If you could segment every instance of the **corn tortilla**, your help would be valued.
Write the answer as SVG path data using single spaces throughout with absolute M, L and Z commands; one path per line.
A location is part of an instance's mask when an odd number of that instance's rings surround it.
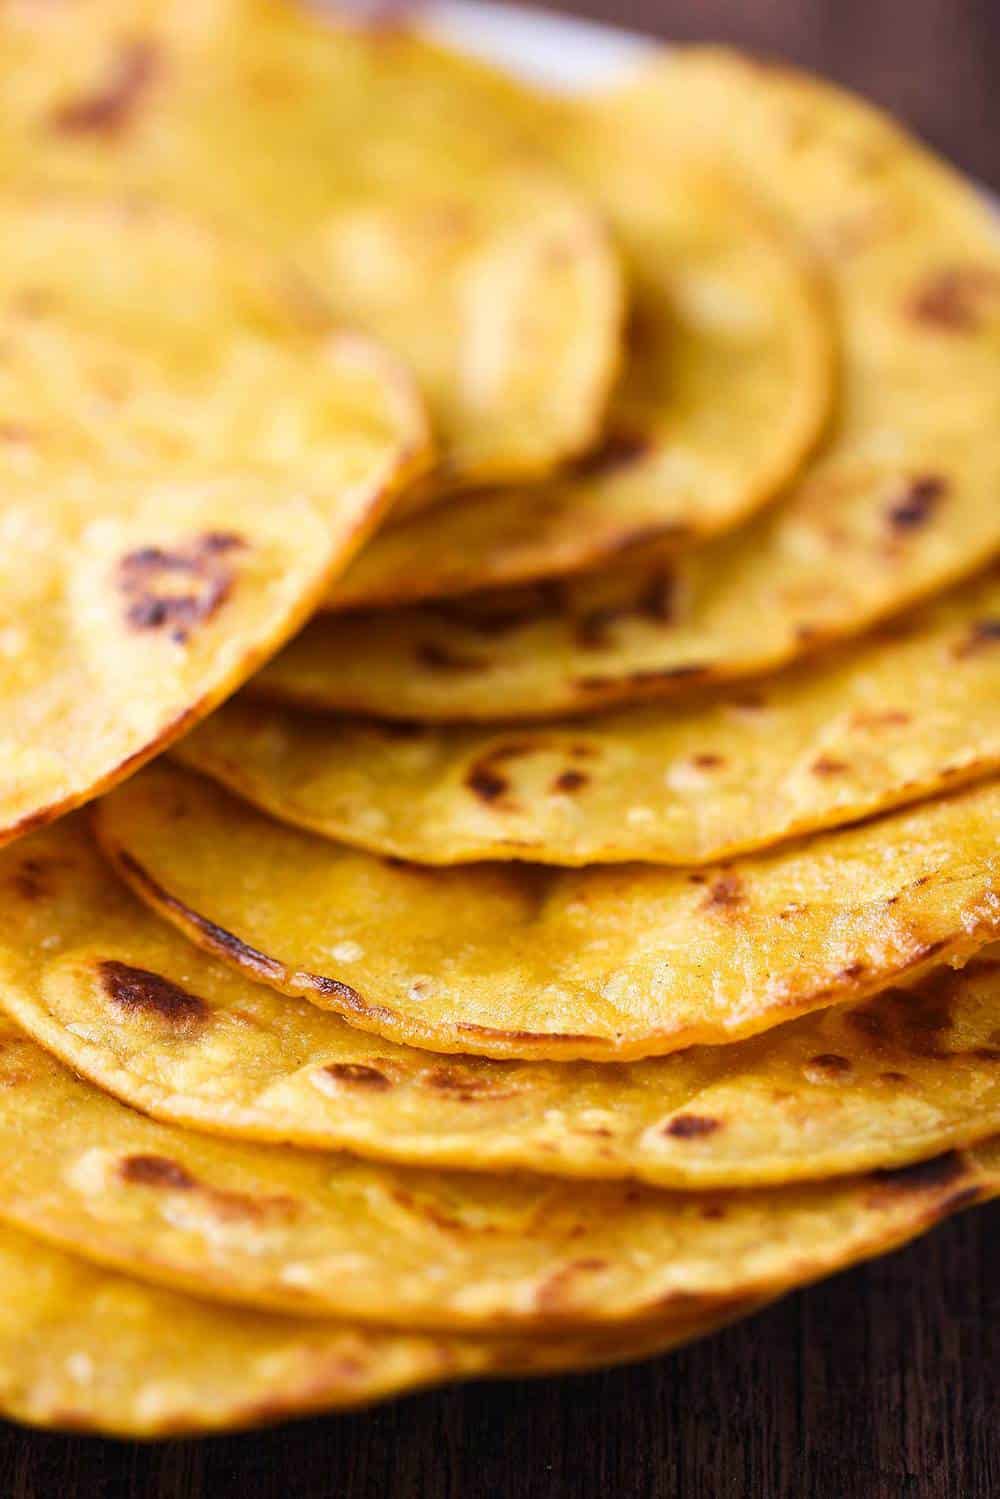
M 1000 783 L 992 783 L 778 851 L 692 872 L 636 864 L 568 871 L 508 863 L 438 870 L 371 856 L 273 822 L 192 773 L 159 763 L 99 803 L 94 823 L 102 845 L 135 891 L 201 946 L 260 981 L 339 1013 L 361 1028 L 434 1051 L 530 1058 L 626 1060 L 746 1037 L 812 1010 L 868 996 L 947 961 L 965 959 L 1000 934 L 1000 858 L 995 835 Z
M 324 19 L 293 0 L 181 0 L 125 6 L 117 0 L 71 0 L 63 6 L 6 8 L 0 28 L 0 85 L 5 91 L 5 133 L 0 155 L 11 179 L 98 185 L 111 191 L 151 193 L 239 227 L 312 280 L 333 314 L 386 341 L 418 373 L 440 441 L 436 474 L 403 497 L 400 509 L 413 508 L 452 487 L 543 476 L 596 438 L 619 361 L 623 293 L 618 259 L 598 215 L 538 161 L 546 113 L 542 100 L 525 86 L 400 30 L 391 34 Z
M 392 604 L 565 575 L 658 537 L 673 550 L 731 528 L 772 498 L 794 474 L 831 413 L 834 367 L 830 313 L 811 264 L 728 175 L 679 156 L 671 143 L 573 112 L 565 133 L 572 144 L 573 174 L 611 217 L 628 271 L 631 306 L 625 370 L 609 409 L 605 438 L 563 475 L 541 486 L 502 488 L 380 534 L 334 588 L 326 603 L 333 610 Z
M 438 1058 L 370 1035 L 307 1003 L 276 994 L 191 947 L 182 936 L 136 901 L 97 856 L 80 823 L 63 822 L 0 859 L 0 887 L 8 920 L 0 955 L 0 1002 L 26 1032 L 68 1066 L 132 1107 L 166 1122 L 237 1138 L 349 1152 L 413 1165 L 602 1178 L 634 1177 L 654 1185 L 690 1188 L 761 1185 L 900 1166 L 1000 1131 L 1000 1052 L 995 1045 L 1000 997 L 1000 949 L 987 950 L 962 970 L 938 969 L 915 987 L 820 1012 L 731 1047 L 699 1047 L 641 1064 L 505 1063 L 469 1057 Z
M 321 618 L 309 627 L 259 678 L 259 689 L 291 703 L 398 718 L 485 721 L 550 717 L 640 698 L 683 694 L 710 682 L 753 677 L 862 630 L 985 566 L 1000 549 L 1000 249 L 994 213 L 964 181 L 868 106 L 812 79 L 697 50 L 665 61 L 636 106 L 644 124 L 721 151 L 758 191 L 769 196 L 826 267 L 842 347 L 839 414 L 828 440 L 778 505 L 732 534 L 674 559 L 651 555 L 545 588 L 502 590 L 438 604 Z
M 511 727 L 402 724 L 314 715 L 243 696 L 227 704 L 175 747 L 175 756 L 279 819 L 348 844 L 431 865 L 505 858 L 571 866 L 632 860 L 692 866 L 716 861 L 832 826 L 839 826 L 1000 771 L 1000 573 L 994 572 L 822 661 L 804 663 L 776 677 L 714 693 L 691 705 L 652 704 L 569 722 Z
M 602 1183 L 426 1171 L 329 1155 L 215 1139 L 144 1118 L 75 1076 L 8 1023 L 0 1046 L 0 1137 L 5 1165 L 0 1180 L 0 1220 L 94 1263 L 210 1299 L 304 1316 L 325 1316 L 389 1326 L 520 1333 L 643 1326 L 688 1315 L 724 1316 L 734 1301 L 768 1297 L 906 1241 L 955 1208 L 996 1195 L 1000 1171 L 995 1141 L 893 1171 L 807 1184 L 729 1193 L 667 1193 L 625 1182 Z
M 79 803 L 134 769 L 233 691 L 300 626 L 333 577 L 370 533 L 400 488 L 427 467 L 427 423 L 409 375 L 370 341 L 304 320 L 280 277 L 228 234 L 162 207 L 39 189 L 1 203 L 0 300 L 7 310 L 0 384 L 0 470 L 5 491 L 0 530 L 0 843 Z
M 613 1364 L 662 1353 L 755 1310 L 756 1303 L 734 1304 L 724 1315 L 682 1317 L 652 1333 L 564 1337 L 557 1340 L 496 1339 L 479 1341 L 458 1335 L 408 1333 L 320 1320 L 294 1319 L 198 1299 L 97 1267 L 4 1225 L 0 1227 L 0 1268 L 6 1293 L 0 1306 L 0 1408 L 5 1416 L 43 1428 L 148 1440 L 261 1426 L 320 1412 L 355 1408 L 420 1387 L 461 1378 L 540 1374 Z

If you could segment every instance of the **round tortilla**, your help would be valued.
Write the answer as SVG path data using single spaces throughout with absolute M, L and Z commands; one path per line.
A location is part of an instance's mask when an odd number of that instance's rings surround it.
M 611 404 L 604 441 L 560 477 L 533 489 L 502 489 L 393 528 L 376 539 L 333 589 L 326 606 L 334 610 L 399 603 L 566 575 L 657 537 L 674 549 L 728 529 L 772 498 L 795 472 L 827 421 L 834 392 L 830 312 L 802 255 L 727 175 L 692 163 L 646 132 L 625 132 L 618 123 L 574 113 L 570 129 L 575 177 L 610 216 L 627 263 L 632 306 L 625 373 Z
M 634 860 L 690 866 L 713 862 L 831 826 L 839 826 L 1000 771 L 1000 573 L 995 572 L 829 658 L 683 706 L 652 704 L 576 721 L 512 727 L 399 724 L 311 715 L 244 696 L 226 705 L 175 747 L 175 756 L 279 819 L 342 842 L 430 865 L 506 858 L 571 866 Z
M 646 1181 L 654 1185 L 690 1188 L 761 1185 L 901 1166 L 1000 1132 L 1000 1052 L 995 1043 L 1000 997 L 1000 949 L 988 950 L 962 970 L 938 969 L 913 989 L 888 991 L 860 1004 L 831 1008 L 730 1047 L 701 1047 L 640 1064 L 506 1063 L 468 1057 L 439 1058 L 371 1036 L 310 1004 L 275 993 L 192 948 L 180 934 L 136 901 L 100 860 L 80 825 L 70 820 L 0 857 L 0 889 L 8 919 L 0 950 L 0 1002 L 25 1031 L 74 1070 L 135 1109 L 177 1125 L 238 1138 L 354 1153 L 413 1165 Z
M 280 277 L 228 236 L 160 206 L 40 190 L 1 204 L 0 302 L 6 311 L 0 386 L 0 470 L 4 488 L 0 533 L 0 843 L 78 804 L 136 768 L 242 684 L 303 622 L 334 576 L 371 532 L 397 491 L 427 466 L 427 424 L 409 377 L 391 356 L 357 335 L 337 336 L 323 320 L 306 320 Z
M 321 1320 L 295 1319 L 212 1303 L 104 1270 L 4 1225 L 0 1227 L 0 1268 L 6 1293 L 0 1306 L 0 1408 L 5 1416 L 40 1427 L 144 1439 L 173 1437 L 260 1426 L 324 1411 L 356 1408 L 415 1388 L 461 1378 L 540 1374 L 603 1366 L 661 1354 L 757 1309 L 758 1302 L 732 1307 L 721 1317 L 695 1314 L 643 1334 L 562 1337 L 557 1340 L 496 1339 L 479 1341 L 458 1335 L 406 1333 Z
M 439 1328 L 492 1333 L 638 1326 L 690 1316 L 724 1316 L 735 1301 L 771 1296 L 904 1242 L 953 1209 L 994 1196 L 1000 1187 L 1000 1153 L 995 1141 L 893 1171 L 803 1185 L 730 1193 L 667 1193 L 628 1183 L 566 1182 L 538 1177 L 450 1174 L 216 1139 L 144 1118 L 72 1074 L 8 1024 L 0 1048 L 0 1134 L 6 1166 L 0 1180 L 0 1219 L 89 1261 L 196 1295 L 303 1316 L 329 1316 L 404 1328 Z
M 827 269 L 843 348 L 839 418 L 829 439 L 782 501 L 738 531 L 668 562 L 654 555 L 562 584 L 314 622 L 260 678 L 260 690 L 289 702 L 396 718 L 471 720 L 541 718 L 626 700 L 683 693 L 706 682 L 749 677 L 781 666 L 825 643 L 848 637 L 982 567 L 1000 548 L 1000 250 L 995 213 L 966 184 L 867 106 L 809 78 L 699 52 L 664 62 L 645 95 L 644 124 L 725 152 L 759 192 L 769 195 Z
M 515 1058 L 624 1060 L 741 1039 L 807 1012 L 870 995 L 946 961 L 964 959 L 1000 934 L 1000 858 L 995 835 L 1000 783 L 992 783 L 784 850 L 690 873 L 641 865 L 568 871 L 514 863 L 432 870 L 355 851 L 274 822 L 192 773 L 159 763 L 98 804 L 94 823 L 102 845 L 135 891 L 201 946 L 260 981 L 339 1013 L 361 1028 L 430 1050 Z
M 124 7 L 116 0 L 70 0 L 67 5 L 6 12 L 0 31 L 0 83 L 4 88 L 8 171 L 32 182 L 44 177 L 151 192 L 238 226 L 313 278 L 336 317 L 385 340 L 419 377 L 439 439 L 439 465 L 432 478 L 402 498 L 400 510 L 414 508 L 452 487 L 542 477 L 597 437 L 620 355 L 623 292 L 619 262 L 601 221 L 576 192 L 533 167 L 547 112 L 541 97 L 496 72 L 406 34 L 333 24 L 290 0 L 191 0 Z

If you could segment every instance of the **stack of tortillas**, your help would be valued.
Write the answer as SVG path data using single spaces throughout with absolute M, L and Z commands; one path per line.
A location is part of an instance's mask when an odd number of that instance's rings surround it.
M 579 1368 L 662 1352 L 817 1277 L 902 1243 L 1000 1184 L 1000 753 L 1000 236 L 975 192 L 869 107 L 814 80 L 713 51 L 669 53 L 611 96 L 556 101 L 392 26 L 352 31 L 281 0 L 73 0 L 51 7 L 14 0 L 0 19 L 0 304 L 0 887 L 0 1263 L 0 1409 L 30 1423 L 143 1435 L 215 1429 L 361 1403 L 429 1381 Z

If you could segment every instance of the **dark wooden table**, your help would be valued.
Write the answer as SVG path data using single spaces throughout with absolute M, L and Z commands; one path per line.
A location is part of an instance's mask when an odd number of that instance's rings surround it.
M 0 1499 L 408 1499 L 996 1499 L 1000 1494 L 1000 1422 L 996 1387 L 1000 1352 L 1000 1207 L 976 1211 L 900 1253 L 802 1293 L 722 1335 L 667 1359 L 629 1369 L 562 1380 L 461 1388 L 413 1397 L 369 1413 L 307 1422 L 276 1432 L 147 1448 L 0 1429 Z M 621 0 L 579 0 L 562 8 L 670 37 L 730 40 L 797 59 L 853 85 L 888 105 L 980 179 L 1000 189 L 1000 7 L 995 0 Z

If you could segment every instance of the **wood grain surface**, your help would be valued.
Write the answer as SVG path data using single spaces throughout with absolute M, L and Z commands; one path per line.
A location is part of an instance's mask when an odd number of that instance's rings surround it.
M 996 1388 L 1000 1348 L 1000 1206 L 971 1212 L 913 1247 L 798 1294 L 748 1322 L 672 1357 L 630 1369 L 560 1380 L 476 1386 L 425 1394 L 359 1415 L 308 1421 L 273 1432 L 147 1447 L 29 1433 L 0 1425 L 0 1496 L 5 1499 L 558 1499 L 926 1499 L 996 1499 L 1000 1494 L 1000 1419 Z M 965 168 L 1000 189 L 1000 7 L 995 0 L 623 0 L 576 0 L 559 8 L 669 37 L 735 41 L 797 60 L 853 85 L 893 109 Z

